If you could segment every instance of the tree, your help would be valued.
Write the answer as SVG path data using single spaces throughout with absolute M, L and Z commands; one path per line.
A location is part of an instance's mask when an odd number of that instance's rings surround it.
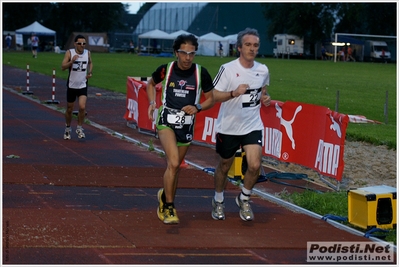
M 304 38 L 309 47 L 307 48 L 313 53 L 313 44 L 330 36 L 334 19 L 334 4 L 306 3 L 279 3 L 277 4 L 263 4 L 265 7 L 265 17 L 271 21 L 268 31 L 268 36 L 273 38 L 274 34 L 283 33 L 293 34 Z
M 120 20 L 127 12 L 122 3 L 98 3 L 94 4 L 84 3 L 77 3 L 73 4 L 67 3 L 57 3 L 54 12 L 57 16 L 53 17 L 52 25 L 56 25 L 57 35 L 61 35 L 64 44 L 72 32 L 108 32 L 114 29 L 124 27 Z
M 68 38 L 72 32 L 109 32 L 116 28 L 121 28 L 125 26 L 121 23 L 121 19 L 127 12 L 125 5 L 117 2 L 111 3 L 74 3 L 62 2 L 60 3 L 55 2 L 51 3 L 3 3 L 3 24 L 5 30 L 14 30 L 25 26 L 37 21 L 49 28 L 57 32 L 57 44 L 65 44 Z
M 294 34 L 304 38 L 312 53 L 313 44 L 325 40 L 330 40 L 333 34 L 337 32 L 342 33 L 385 35 L 396 36 L 396 3 L 315 3 L 281 3 L 263 4 L 265 17 L 271 22 L 268 29 L 268 36 L 273 38 L 274 34 L 283 33 Z
M 147 11 L 151 9 L 152 6 L 156 4 L 156 2 L 153 3 L 149 2 L 150 3 L 146 2 L 145 4 L 141 6 L 137 13 L 138 14 L 144 15 Z
M 339 21 L 336 27 L 336 32 L 345 33 L 371 34 L 374 35 L 385 35 L 396 36 L 396 12 L 397 10 L 396 3 L 342 3 L 338 5 L 338 15 Z
M 324 35 L 328 34 L 332 31 L 328 28 L 331 24 L 332 16 L 328 5 L 316 3 L 280 3 L 278 4 L 263 4 L 265 7 L 265 15 L 271 22 L 268 31 L 270 37 L 271 37 L 278 33 L 285 33 L 294 34 L 303 37 L 319 38 Z
M 12 3 L 3 3 L 3 29 L 10 31 L 24 27 L 36 21 L 42 23 L 48 19 L 51 15 L 51 8 L 52 4 L 48 3 L 22 3 L 14 2 Z

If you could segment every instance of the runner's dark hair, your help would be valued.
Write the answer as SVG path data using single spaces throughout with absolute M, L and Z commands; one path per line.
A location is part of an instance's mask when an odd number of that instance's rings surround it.
M 85 39 L 86 41 L 86 39 L 82 34 L 81 36 L 80 34 L 76 36 L 74 40 L 74 42 L 77 42 L 78 39 Z
M 198 39 L 192 34 L 180 34 L 175 40 L 173 44 L 173 50 L 176 51 L 180 49 L 181 44 L 192 44 L 194 47 L 195 45 L 195 51 L 197 51 L 198 47 Z

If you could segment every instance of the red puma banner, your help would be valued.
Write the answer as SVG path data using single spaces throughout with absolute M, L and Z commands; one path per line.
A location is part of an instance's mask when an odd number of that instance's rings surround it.
M 128 121 L 135 123 L 140 129 L 150 131 L 155 131 L 155 121 L 150 121 L 148 117 L 148 107 L 149 105 L 146 90 L 147 83 L 147 79 L 142 79 L 130 77 L 127 77 L 127 89 L 126 96 L 127 94 L 126 105 L 126 109 L 125 113 L 124 118 Z M 160 106 L 161 93 L 162 89 L 161 84 L 157 84 L 156 87 L 156 104 L 157 108 Z M 157 109 L 154 111 L 154 115 L 156 118 L 157 114 Z
M 349 120 L 348 115 L 337 113 L 325 107 L 309 104 L 289 101 L 285 102 L 273 101 L 269 107 L 261 106 L 261 117 L 264 125 L 263 138 L 263 155 L 275 158 L 281 161 L 298 164 L 312 169 L 322 175 L 341 180 L 344 168 L 344 163 L 343 159 L 346 130 Z M 140 81 L 128 76 L 127 87 L 127 97 L 125 119 L 136 122 L 139 128 L 147 130 L 155 131 L 155 124 L 148 119 L 148 101 L 146 93 L 146 82 Z M 194 141 L 214 145 L 216 141 L 214 127 L 221 103 L 216 103 L 213 108 L 197 114 L 194 131 Z M 157 84 L 157 108 L 161 101 L 161 86 Z M 201 101 L 205 100 L 203 95 Z
M 340 181 L 342 177 L 344 166 L 343 160 L 346 130 L 349 119 L 347 115 L 342 114 L 332 111 L 325 107 L 302 103 L 288 101 L 284 103 L 276 101 L 272 101 L 272 105 L 261 108 L 261 116 L 265 127 L 264 134 L 263 154 L 269 156 L 273 157 L 281 161 L 295 163 L 312 169 L 323 175 L 334 178 Z

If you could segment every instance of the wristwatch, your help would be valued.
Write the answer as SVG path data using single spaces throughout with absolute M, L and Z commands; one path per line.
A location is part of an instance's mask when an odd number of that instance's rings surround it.
M 202 108 L 201 104 L 195 104 L 195 106 L 198 111 L 197 113 L 199 113 L 202 109 Z

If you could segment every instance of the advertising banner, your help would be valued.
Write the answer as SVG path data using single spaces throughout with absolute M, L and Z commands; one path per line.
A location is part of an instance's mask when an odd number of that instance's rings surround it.
M 262 106 L 260 112 L 264 127 L 262 152 L 264 156 L 272 157 L 280 161 L 298 164 L 312 169 L 321 174 L 341 181 L 345 163 L 343 159 L 346 130 L 349 120 L 348 115 L 337 113 L 325 107 L 310 104 L 288 101 L 284 102 L 272 100 L 270 107 Z M 124 118 L 129 121 L 136 122 L 140 129 L 155 131 L 155 124 L 148 119 L 148 100 L 146 92 L 146 82 L 137 80 L 128 76 L 127 87 L 127 106 Z M 215 145 L 215 123 L 221 103 L 217 103 L 211 109 L 197 113 L 194 131 L 194 141 Z M 161 84 L 156 87 L 157 97 L 156 95 L 157 108 L 161 102 Z M 203 95 L 201 101 L 205 100 Z
M 294 163 L 311 168 L 321 174 L 341 180 L 344 166 L 343 158 L 346 130 L 348 122 L 348 116 L 334 112 L 325 107 L 310 104 L 288 101 L 284 103 L 272 101 L 270 107 L 261 107 L 261 115 L 265 127 L 263 153 L 264 155 L 271 156 L 281 161 Z
M 148 115 L 148 99 L 146 91 L 147 79 L 140 79 L 131 77 L 127 77 L 127 87 L 126 96 L 127 96 L 126 103 L 126 110 L 124 116 L 126 120 L 137 125 L 140 129 L 150 131 L 155 131 L 155 119 L 153 122 L 149 120 Z M 161 93 L 162 89 L 160 83 L 156 87 L 156 107 L 159 108 L 161 101 Z M 153 114 L 157 117 L 157 108 Z

